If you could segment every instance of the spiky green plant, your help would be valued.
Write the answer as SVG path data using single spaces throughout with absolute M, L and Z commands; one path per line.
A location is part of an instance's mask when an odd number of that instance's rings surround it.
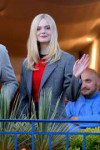
M 51 107 L 52 91 L 49 90 L 48 92 L 44 91 L 44 97 L 40 97 L 39 108 L 39 119 L 48 119 L 53 120 L 55 117 L 57 112 L 58 104 L 59 106 L 60 96 L 57 102 L 54 110 L 52 114 L 52 116 L 50 110 L 52 109 L 50 109 Z M 55 132 L 66 132 L 68 131 L 68 127 L 66 123 L 39 123 L 38 126 L 39 127 L 35 129 L 38 131 Z M 38 150 L 45 150 L 43 149 L 48 150 L 49 148 L 49 136 L 47 135 L 36 135 L 35 149 Z M 61 150 L 66 143 L 65 136 L 63 135 L 52 135 L 52 140 L 51 147 L 52 145 L 52 150 Z M 60 119 L 62 119 L 61 117 Z
M 39 106 L 39 114 L 38 119 L 54 119 L 56 115 L 57 109 L 60 99 L 61 98 L 59 98 L 54 110 L 54 111 L 51 116 L 50 108 L 51 108 L 52 91 L 47 91 L 49 92 L 44 92 L 43 97 L 40 97 Z M 19 96 L 18 95 L 15 101 L 17 102 L 15 103 L 14 104 L 11 113 L 10 112 L 10 106 L 8 102 L 1 97 L 0 100 L 0 118 L 12 119 L 16 119 L 19 106 L 20 106 L 19 100 Z M 66 123 L 35 123 L 35 131 L 41 132 L 43 131 L 50 132 L 52 131 L 57 132 L 61 131 L 66 132 L 68 131 L 68 127 Z M 13 123 L 12 122 L 2 123 L 0 121 L 0 131 L 31 131 L 32 129 L 31 124 L 29 123 L 19 123 L 21 122 Z M 0 150 L 14 150 L 14 136 L 12 135 L 0 135 Z M 49 148 L 49 136 L 47 135 L 35 135 L 35 150 L 48 150 Z M 31 135 L 18 135 L 18 149 L 21 150 L 21 148 L 25 147 L 27 150 L 31 150 L 32 148 L 32 139 Z M 62 150 L 64 146 L 66 143 L 65 136 L 63 135 L 52 135 L 52 150 Z M 36 119 L 36 114 L 34 102 L 32 100 L 32 111 L 30 120 L 31 119 Z M 29 117 L 25 116 L 24 117 L 23 119 L 27 119 Z M 23 114 L 23 109 L 22 112 Z
M 7 99 L 6 97 L 9 97 L 6 95 L 5 97 L 2 93 L 0 96 L 0 119 L 15 119 L 17 118 L 17 114 L 19 106 L 20 106 L 19 99 L 19 95 L 17 95 L 14 101 L 14 103 L 11 111 L 10 108 L 10 103 Z M 17 122 L 18 123 L 10 122 L 0 122 L 0 131 L 27 131 L 31 130 L 31 126 L 30 123 L 26 123 L 28 124 Z M 0 137 L 0 150 L 14 150 L 14 135 L 1 134 Z M 18 135 L 18 147 L 20 147 L 20 145 L 24 144 L 24 146 L 27 140 L 28 142 L 29 138 L 30 137 L 26 138 L 26 136 L 24 136 Z M 27 117 L 24 117 L 24 119 L 27 119 Z

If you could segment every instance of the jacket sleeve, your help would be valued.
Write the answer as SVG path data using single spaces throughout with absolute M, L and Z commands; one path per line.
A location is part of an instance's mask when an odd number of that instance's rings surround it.
M 80 121 L 100 121 L 100 115 L 98 113 L 97 115 L 93 115 L 83 116 L 79 116 L 78 119 Z M 96 123 L 93 123 L 89 122 L 91 123 L 79 123 L 79 126 L 82 127 L 95 127 L 100 126 L 100 122 Z
M 80 95 L 81 86 L 82 82 L 80 78 L 76 78 L 73 74 L 73 67 L 75 60 L 74 62 L 74 58 L 72 55 L 70 59 L 69 58 L 69 62 L 67 65 L 66 63 L 64 75 L 65 80 L 64 81 L 64 85 L 66 96 L 67 99 L 71 101 L 76 101 L 77 99 Z
M 11 100 L 14 96 L 18 86 L 18 82 L 17 81 L 12 67 L 11 64 L 9 57 L 8 52 L 5 47 L 0 45 L 0 51 L 1 55 L 0 53 L 1 57 L 0 55 L 1 61 L 0 59 L 1 63 L 1 72 L 0 81 L 2 85 L 1 92 L 1 93 L 5 99 L 9 100 L 10 102 Z

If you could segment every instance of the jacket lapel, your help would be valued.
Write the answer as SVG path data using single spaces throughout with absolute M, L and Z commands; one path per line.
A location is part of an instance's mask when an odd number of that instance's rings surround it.
M 41 82 L 40 87 L 40 91 L 41 89 L 45 83 L 46 81 L 54 70 L 57 66 L 57 62 L 52 64 L 47 63 L 47 64 L 44 71 Z M 32 91 L 32 72 L 35 73 L 33 71 L 29 70 L 27 70 L 26 73 L 26 81 L 27 87 L 29 94 L 30 95 Z
M 57 62 L 52 64 L 47 64 L 44 71 L 41 82 L 40 86 L 40 90 L 41 90 L 46 81 L 54 70 L 57 66 Z

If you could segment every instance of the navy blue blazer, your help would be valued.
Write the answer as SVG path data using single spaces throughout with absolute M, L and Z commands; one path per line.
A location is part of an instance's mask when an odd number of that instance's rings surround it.
M 60 118 L 61 119 L 66 116 L 66 114 L 64 100 L 66 98 L 69 100 L 75 101 L 78 97 L 80 95 L 80 91 L 81 83 L 80 79 L 74 77 L 73 73 L 74 57 L 68 53 L 66 52 L 61 51 L 61 55 L 60 59 L 53 63 L 52 64 L 48 63 L 47 64 L 44 71 L 41 82 L 39 92 L 39 94 L 43 92 L 40 91 L 51 89 L 52 91 L 52 100 L 51 109 L 51 113 L 53 112 L 54 108 L 59 97 L 61 96 L 57 112 L 56 119 Z M 34 71 L 27 69 L 27 60 L 26 58 L 23 62 L 22 67 L 21 78 L 20 95 L 22 102 L 21 101 L 22 105 L 23 108 L 26 104 L 30 109 L 29 105 L 30 106 L 32 98 L 32 86 L 35 86 L 33 85 L 32 84 L 32 75 L 34 72 Z M 62 117 L 61 115 L 62 112 Z

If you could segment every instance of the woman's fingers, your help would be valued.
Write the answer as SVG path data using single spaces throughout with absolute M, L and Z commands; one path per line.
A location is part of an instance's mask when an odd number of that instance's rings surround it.
M 80 60 L 81 64 L 82 63 L 86 61 L 89 60 L 89 55 L 87 54 L 83 54 L 83 55 Z

